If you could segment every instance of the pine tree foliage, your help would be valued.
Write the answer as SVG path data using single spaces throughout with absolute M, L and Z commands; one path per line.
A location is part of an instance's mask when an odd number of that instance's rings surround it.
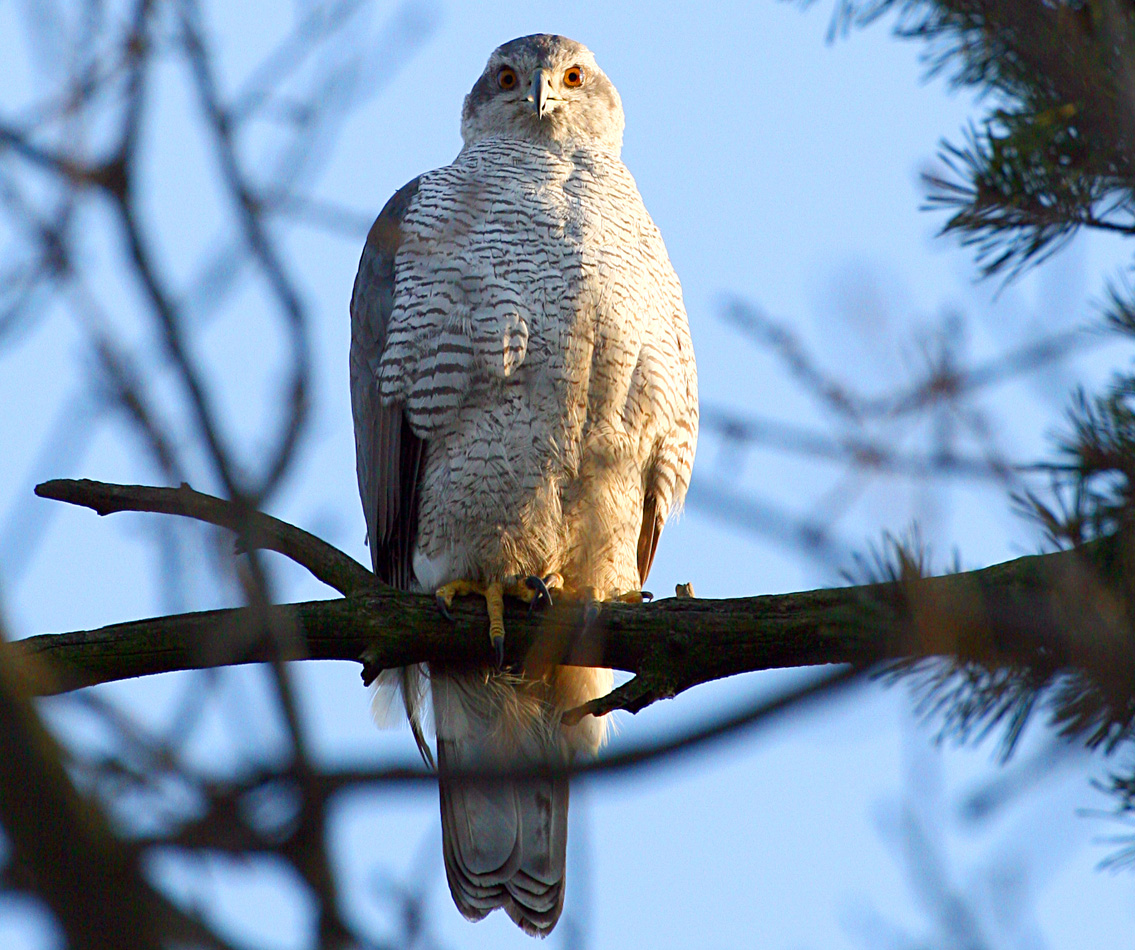
M 1001 643 L 970 642 L 967 656 L 911 657 L 884 664 L 879 674 L 886 683 L 905 682 L 914 694 L 916 711 L 939 728 L 939 738 L 974 743 L 999 734 L 1001 759 L 1007 761 L 1035 713 L 1046 715 L 1050 727 L 1065 738 L 1111 752 L 1135 736 L 1135 643 L 1125 614 L 1118 623 L 1098 623 L 1098 611 L 1085 609 L 1078 629 L 1080 653 L 1073 657 L 1057 643 L 1048 641 L 1040 628 L 1012 645 L 1012 660 L 1007 659 Z M 919 579 L 945 573 L 935 565 L 929 549 L 916 530 L 901 538 L 886 535 L 881 545 L 859 560 L 858 569 L 847 576 L 851 582 L 883 585 L 898 593 L 879 597 L 884 611 L 897 609 L 906 624 L 921 607 L 909 597 Z M 1118 532 L 1107 536 L 1090 552 L 1101 576 L 1116 576 L 1115 565 L 1130 560 L 1130 532 Z M 945 574 L 962 571 L 957 555 Z M 1115 664 L 1116 656 L 1130 655 L 1131 664 Z M 1045 623 L 1039 610 L 1034 621 L 1042 628 Z M 1125 597 L 1121 603 L 1135 603 L 1135 597 Z
M 961 142 L 942 144 L 940 171 L 925 176 L 928 209 L 947 214 L 942 233 L 973 249 L 982 274 L 1010 279 L 1057 251 L 1083 228 L 1135 236 L 1135 2 L 1127 0 L 840 0 L 831 22 L 833 36 L 892 14 L 897 36 L 922 42 L 929 73 L 977 92 L 986 114 L 962 133 Z M 1135 527 L 1135 374 L 1119 371 L 1101 394 L 1073 396 L 1066 433 L 1048 466 L 1053 490 L 1016 497 L 1020 509 L 1038 521 L 1055 547 L 1069 547 L 1109 538 L 1117 608 L 1122 635 L 1135 642 L 1135 571 L 1128 571 Z M 1113 683 L 1047 666 L 1042 657 L 1036 665 L 987 669 L 970 662 L 919 661 L 890 670 L 915 682 L 923 710 L 943 723 L 943 734 L 971 740 L 1003 727 L 1003 751 L 1008 755 L 1034 711 L 1047 708 L 1051 723 L 1063 733 L 1111 750 L 1135 737 L 1135 701 L 1124 674 Z M 1113 283 L 1105 314 L 1111 331 L 1135 338 L 1135 291 L 1125 282 Z M 895 580 L 924 564 L 925 557 L 909 545 L 891 545 Z M 1123 812 L 1135 814 L 1135 776 L 1116 775 L 1110 784 Z
M 967 131 L 961 144 L 945 144 L 941 157 L 947 171 L 928 177 L 930 207 L 951 214 L 943 228 L 974 248 L 985 274 L 1014 273 L 1054 252 L 1082 227 L 1135 235 L 1135 150 L 1135 5 L 1125 0 L 1089 0 L 1083 3 L 1043 0 L 844 0 L 836 11 L 832 30 L 839 32 L 895 12 L 897 35 L 926 43 L 925 59 L 932 74 L 945 74 L 956 87 L 974 87 L 990 106 L 982 122 Z

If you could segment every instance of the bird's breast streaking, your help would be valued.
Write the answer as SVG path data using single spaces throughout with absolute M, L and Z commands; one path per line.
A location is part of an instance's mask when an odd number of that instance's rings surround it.
M 365 247 L 352 300 L 351 374 L 359 480 L 376 574 L 388 583 L 436 590 L 443 605 L 465 592 L 485 595 L 498 664 L 503 654 L 502 595 L 560 601 L 563 588 L 589 600 L 640 595 L 665 521 L 680 504 L 689 480 L 697 434 L 697 381 L 681 290 L 660 237 L 620 156 L 624 118 L 617 91 L 585 47 L 559 36 L 537 35 L 512 41 L 495 50 L 462 106 L 463 149 L 451 165 L 424 174 L 398 192 L 379 216 Z M 490 662 L 481 671 L 429 671 L 436 726 L 444 853 L 450 890 L 462 914 L 476 920 L 500 906 L 528 933 L 547 934 L 562 909 L 568 785 L 564 778 L 467 784 L 454 771 L 502 763 L 562 763 L 601 744 L 605 721 L 589 716 L 565 726 L 561 714 L 611 689 L 611 671 L 552 665 L 529 678 L 506 675 Z M 382 682 L 399 688 L 423 755 L 430 755 L 419 722 L 421 670 L 384 672 Z

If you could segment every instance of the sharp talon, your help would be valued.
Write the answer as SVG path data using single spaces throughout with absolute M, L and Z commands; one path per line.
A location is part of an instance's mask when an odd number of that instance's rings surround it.
M 450 611 L 448 606 L 445 600 L 441 594 L 437 593 L 435 596 L 435 603 L 441 615 L 449 622 L 455 622 L 455 618 Z
M 645 590 L 640 592 L 641 597 L 643 602 L 649 602 L 653 601 L 654 597 L 653 593 Z
M 504 667 L 504 636 L 492 638 L 492 644 L 497 668 L 500 669 Z
M 536 595 L 531 602 L 529 606 L 529 615 L 542 606 L 550 609 L 553 605 L 551 594 L 545 579 L 538 577 L 540 576 L 531 575 L 525 578 L 524 583 L 527 588 L 531 590 L 536 591 Z

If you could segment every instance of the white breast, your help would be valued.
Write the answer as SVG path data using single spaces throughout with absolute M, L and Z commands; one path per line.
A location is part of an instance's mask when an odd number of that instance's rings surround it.
M 596 148 L 561 154 L 516 142 L 484 141 L 463 151 L 454 164 L 424 175 L 404 222 L 403 242 L 396 263 L 395 303 L 380 371 L 383 401 L 403 405 L 416 434 L 428 441 L 428 457 L 421 497 L 418 549 L 423 571 L 435 578 L 467 567 L 483 575 L 562 571 L 583 531 L 604 535 L 595 557 L 630 563 L 641 519 L 644 470 L 662 430 L 673 426 L 674 407 L 647 393 L 657 372 L 675 377 L 680 335 L 688 339 L 679 286 L 660 238 L 625 167 L 614 154 Z M 613 481 L 596 468 L 598 456 L 607 456 Z M 633 571 L 623 562 L 614 573 L 624 578 Z

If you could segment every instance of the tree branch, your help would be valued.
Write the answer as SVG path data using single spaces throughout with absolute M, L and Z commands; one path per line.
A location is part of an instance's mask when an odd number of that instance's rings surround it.
M 178 488 L 118 485 L 89 480 L 56 479 L 35 486 L 37 496 L 91 508 L 101 516 L 122 511 L 151 512 L 184 516 L 229 529 L 239 534 L 243 529 L 248 535 L 240 539 L 243 550 L 268 549 L 285 555 L 308 570 L 319 580 L 345 595 L 372 588 L 379 583 L 371 572 L 343 552 L 303 530 L 266 514 L 247 510 L 238 504 L 195 491 L 184 483 Z
M 0 788 L 0 820 L 17 864 L 63 925 L 72 946 L 96 950 L 110 950 L 127 946 L 143 950 L 167 946 L 161 935 L 172 936 L 179 945 L 222 948 L 228 945 L 209 933 L 199 922 L 179 911 L 145 881 L 138 865 L 138 853 L 115 838 L 103 814 L 92 801 L 79 795 L 63 766 L 60 751 L 23 694 L 23 685 L 7 662 L 10 646 L 0 641 Z
M 563 601 L 547 613 L 530 616 L 519 603 L 506 606 L 506 660 L 537 676 L 552 663 L 611 667 L 635 673 L 635 680 L 580 712 L 633 711 L 704 682 L 748 671 L 836 663 L 862 668 L 884 660 L 945 656 L 990 668 L 1025 667 L 1042 680 L 1066 669 L 1086 672 L 1118 709 L 1135 696 L 1135 645 L 1128 619 L 1126 579 L 1135 576 L 1128 535 L 1116 535 L 1075 550 L 1025 557 L 969 573 L 776 595 L 720 600 L 673 598 L 642 605 L 609 604 L 583 633 L 579 605 Z M 453 623 L 440 616 L 430 595 L 404 593 L 375 584 L 370 573 L 338 550 L 287 524 L 255 513 L 256 544 L 283 552 L 350 596 L 339 599 L 270 607 L 273 622 L 293 626 L 299 648 L 289 658 L 361 661 L 366 682 L 383 669 L 429 661 L 434 667 L 482 665 L 492 661 L 483 602 L 469 597 L 455 603 Z M 256 618 L 248 607 L 139 620 L 88 631 L 36 636 L 13 645 L 21 656 L 47 661 L 33 664 L 33 688 L 42 695 L 140 675 L 260 661 L 266 648 L 246 634 Z M 40 495 L 87 504 L 97 511 L 146 510 L 183 514 L 226 526 L 233 522 L 227 504 L 187 489 L 154 489 L 61 481 L 39 486 Z

